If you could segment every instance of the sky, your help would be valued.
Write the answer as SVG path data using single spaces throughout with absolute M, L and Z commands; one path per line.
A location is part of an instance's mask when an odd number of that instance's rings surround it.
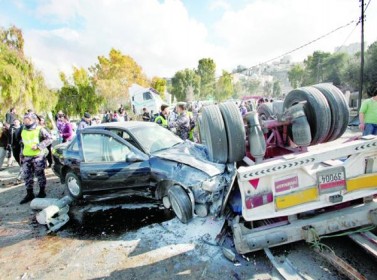
M 330 35 L 291 54 L 293 61 L 301 61 L 316 50 L 333 52 L 336 47 L 360 41 L 360 24 L 356 25 L 360 15 L 360 0 L 125 0 L 0 0 L 0 26 L 7 28 L 12 24 L 22 29 L 25 40 L 25 53 L 43 74 L 49 87 L 60 87 L 59 72 L 71 73 L 73 66 L 87 68 L 95 64 L 98 56 L 107 56 L 112 47 L 134 58 L 148 77 L 172 77 L 178 71 L 187 68 L 196 68 L 200 58 L 211 58 L 216 62 L 218 74 L 223 70 L 231 71 L 239 65 L 250 67 L 279 56 L 342 26 L 345 26 Z M 377 0 L 365 0 L 369 5 L 366 10 L 365 33 L 365 40 L 367 44 L 377 41 Z

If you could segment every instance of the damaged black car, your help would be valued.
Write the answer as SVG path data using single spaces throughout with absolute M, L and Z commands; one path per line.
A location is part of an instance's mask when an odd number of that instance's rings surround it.
M 194 215 L 203 217 L 209 214 L 218 215 L 221 210 L 224 198 L 224 193 L 234 179 L 236 171 L 233 164 L 220 164 L 209 161 L 208 152 L 205 146 L 188 141 L 183 141 L 170 131 L 154 123 L 133 121 L 127 122 L 108 123 L 89 127 L 79 131 L 71 143 L 64 143 L 56 146 L 53 153 L 54 159 L 53 171 L 65 185 L 68 192 L 74 199 L 81 199 L 88 195 L 94 195 L 98 196 L 111 194 L 144 196 L 162 201 L 166 208 L 172 208 L 177 217 L 184 223 L 188 223 Z

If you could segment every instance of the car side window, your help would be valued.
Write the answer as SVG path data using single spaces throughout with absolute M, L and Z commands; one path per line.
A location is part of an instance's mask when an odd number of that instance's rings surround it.
M 78 142 L 76 137 L 72 142 L 69 149 L 73 151 L 79 151 Z
M 82 140 L 84 158 L 86 162 L 114 162 L 125 161 L 127 157 L 131 152 L 127 146 L 110 136 L 101 134 L 83 134 L 83 142 Z
M 131 152 L 131 151 L 127 146 L 122 143 L 111 137 L 106 137 L 105 148 L 105 161 L 116 162 L 124 161 L 128 158 L 127 157 Z
M 103 139 L 103 135 L 99 134 L 82 134 L 82 146 L 84 158 L 86 162 L 100 162 L 104 160 Z

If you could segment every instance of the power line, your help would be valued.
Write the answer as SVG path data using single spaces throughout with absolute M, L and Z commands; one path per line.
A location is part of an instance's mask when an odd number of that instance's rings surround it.
M 364 14 L 365 13 L 371 1 L 372 0 L 369 0 L 364 10 Z
M 339 45 L 335 51 L 336 52 L 338 52 L 345 44 L 356 29 L 357 28 L 359 23 L 361 22 L 359 21 L 358 21 L 354 28 L 352 30 L 348 35 L 342 44 L 340 46 Z
M 306 43 L 283 54 L 273 58 L 266 61 L 250 67 L 241 71 L 240 72 L 243 72 L 247 70 L 251 70 L 254 67 L 261 65 L 266 64 L 270 62 L 288 55 L 301 49 L 318 41 L 334 33 L 339 30 L 347 27 L 356 21 L 354 19 L 346 24 L 341 26 L 319 37 Z M 239 72 L 236 72 L 232 74 L 239 73 Z

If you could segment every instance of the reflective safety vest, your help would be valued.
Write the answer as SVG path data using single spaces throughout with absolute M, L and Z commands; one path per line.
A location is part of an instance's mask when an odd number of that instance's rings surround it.
M 159 116 L 155 118 L 155 122 L 158 123 L 160 121 L 161 121 L 161 125 L 166 128 L 168 127 L 168 123 L 167 119 L 166 119 L 160 115 Z
M 29 130 L 23 129 L 21 135 L 22 141 L 24 146 L 23 149 L 23 155 L 26 156 L 32 157 L 34 156 L 38 156 L 42 151 L 38 149 L 33 151 L 32 147 L 40 143 L 40 132 L 42 128 L 41 126 L 37 126 L 34 130 Z

